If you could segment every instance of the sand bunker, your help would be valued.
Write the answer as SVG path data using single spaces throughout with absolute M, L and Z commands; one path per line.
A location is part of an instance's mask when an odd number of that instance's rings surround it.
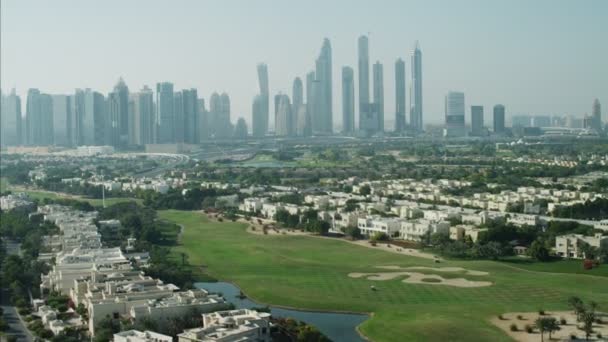
M 442 272 L 460 272 L 464 271 L 464 275 L 481 276 L 489 275 L 489 273 L 481 271 L 469 270 L 459 267 L 441 267 L 437 268 L 429 267 L 418 266 L 408 267 L 403 267 L 391 265 L 389 266 L 377 266 L 377 268 L 393 270 L 428 270 Z
M 363 277 L 369 280 L 382 281 L 390 280 L 401 277 L 407 277 L 402 282 L 413 284 L 448 285 L 446 286 L 465 287 L 483 287 L 492 285 L 492 283 L 487 281 L 473 281 L 462 278 L 444 278 L 439 275 L 418 273 L 416 272 L 388 272 L 384 273 L 350 273 L 348 276 L 352 278 L 361 278 Z
M 411 270 L 428 270 L 440 272 L 464 272 L 465 275 L 482 276 L 490 274 L 487 272 L 469 270 L 459 267 L 441 267 L 437 268 L 420 266 L 404 267 L 390 265 L 388 266 L 375 266 L 378 268 L 388 270 L 395 270 L 396 272 L 359 273 L 350 273 L 348 276 L 352 278 L 365 278 L 369 280 L 380 281 L 384 281 L 404 277 L 403 282 L 413 284 L 422 284 L 441 285 L 461 287 L 481 287 L 493 285 L 488 281 L 475 281 L 462 278 L 445 278 L 436 274 L 427 274 L 408 271 Z

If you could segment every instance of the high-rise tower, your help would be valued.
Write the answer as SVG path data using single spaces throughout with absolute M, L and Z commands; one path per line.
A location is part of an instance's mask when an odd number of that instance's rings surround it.
M 493 111 L 493 132 L 496 134 L 504 134 L 505 132 L 505 106 L 501 104 L 498 104 L 494 106 Z
M 254 137 L 263 137 L 268 132 L 269 112 L 269 93 L 268 70 L 267 65 L 261 62 L 257 67 L 259 90 L 259 94 L 254 98 L 252 108 L 252 132 Z
M 345 134 L 353 134 L 355 127 L 354 120 L 355 104 L 354 81 L 354 69 L 348 66 L 344 66 L 342 69 L 342 109 L 343 113 L 342 118 L 342 132 Z
M 462 137 L 466 135 L 465 126 L 465 108 L 464 93 L 450 91 L 445 98 L 445 120 L 446 128 L 445 126 L 444 136 L 451 137 Z
M 395 132 L 401 132 L 405 129 L 406 123 L 406 80 L 405 63 L 400 57 L 395 63 L 395 101 Z
M 317 117 L 313 117 L 313 131 L 321 133 L 332 133 L 333 129 L 333 117 L 332 82 L 332 54 L 331 45 L 329 39 L 325 37 L 320 54 L 316 61 L 316 73 L 315 71 L 316 80 L 319 82 L 318 87 L 318 98 L 315 99 L 318 109 L 315 113 Z
M 423 106 L 422 83 L 422 54 L 418 42 L 416 42 L 414 51 L 411 57 L 411 73 L 412 80 L 410 86 L 410 127 L 416 131 L 423 131 Z
M 377 132 L 384 132 L 384 98 L 383 75 L 383 66 L 378 60 L 373 66 L 373 99 L 377 114 Z
M 174 143 L 174 99 L 173 84 L 168 82 L 163 82 L 161 83 L 157 83 L 156 90 L 156 111 L 155 116 L 156 134 L 155 143 Z
M 371 113 L 370 114 L 369 83 L 369 45 L 368 36 L 363 35 L 358 38 L 358 85 L 359 107 L 359 130 L 366 131 L 366 122 L 369 121 Z

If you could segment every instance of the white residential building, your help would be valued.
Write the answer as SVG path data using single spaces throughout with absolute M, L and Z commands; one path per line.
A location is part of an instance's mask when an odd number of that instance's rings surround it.
M 114 342 L 173 342 L 173 337 L 150 331 L 127 330 L 114 334 L 113 339 Z
M 400 225 L 399 235 L 402 239 L 406 240 L 415 241 L 419 241 L 427 234 L 431 234 L 443 232 L 448 232 L 450 227 L 449 223 L 444 221 L 436 222 L 430 220 L 422 219 L 416 219 L 418 220 L 402 221 Z
M 178 336 L 178 342 L 271 342 L 270 329 L 271 325 L 270 320 L 270 314 L 244 309 L 237 310 L 221 311 L 202 315 L 203 323 L 203 327 L 187 330 Z
M 399 232 L 400 226 L 400 220 L 393 218 L 386 218 L 378 216 L 368 216 L 364 218 L 358 218 L 357 222 L 357 226 L 360 230 L 362 235 L 371 236 L 377 233 L 385 233 L 389 236 L 395 236 Z
M 581 259 L 585 258 L 582 246 L 587 243 L 590 246 L 598 248 L 603 245 L 608 243 L 608 236 L 604 236 L 600 233 L 598 233 L 593 236 L 586 236 L 579 234 L 570 234 L 556 237 L 555 248 L 556 254 L 562 257 L 568 258 Z

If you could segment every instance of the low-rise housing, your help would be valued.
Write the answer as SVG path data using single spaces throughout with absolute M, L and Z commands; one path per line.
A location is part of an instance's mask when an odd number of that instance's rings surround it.
M 113 335 L 113 341 L 116 342 L 173 342 L 173 337 L 165 335 L 151 331 L 145 330 L 147 331 L 128 330 L 117 333 Z
M 230 342 L 235 341 L 244 342 L 248 341 L 253 342 L 271 342 L 270 329 L 271 325 L 270 320 L 270 314 L 246 309 L 235 310 L 221 311 L 202 315 L 203 327 L 187 330 L 177 336 L 179 342 Z
M 590 246 L 598 248 L 603 245 L 608 243 L 608 236 L 604 236 L 600 233 L 598 233 L 593 236 L 586 236 L 579 234 L 569 234 L 556 237 L 555 247 L 555 251 L 557 255 L 565 258 L 582 259 L 586 257 L 585 255 L 583 246 L 586 244 Z

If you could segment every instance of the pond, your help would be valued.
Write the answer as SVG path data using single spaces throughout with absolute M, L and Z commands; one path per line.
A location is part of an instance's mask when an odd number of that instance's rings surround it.
M 350 314 L 304 311 L 286 309 L 269 306 L 271 309 L 271 314 L 276 317 L 290 317 L 314 326 L 334 342 L 361 342 L 366 341 L 356 332 L 355 328 L 369 317 L 363 314 Z M 237 309 L 267 306 L 264 304 L 257 303 L 247 298 L 243 299 L 239 298 L 240 289 L 231 283 L 221 282 L 204 282 L 195 284 L 196 287 L 204 289 L 210 292 L 221 292 L 226 300 L 234 304 Z

